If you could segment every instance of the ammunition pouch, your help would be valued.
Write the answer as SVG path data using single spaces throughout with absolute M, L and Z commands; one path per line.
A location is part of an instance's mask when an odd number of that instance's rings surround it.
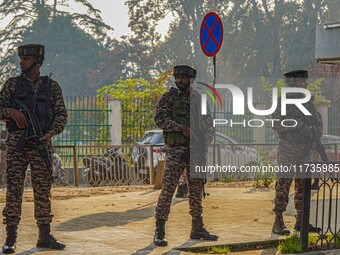
M 308 143 L 312 138 L 310 133 L 307 127 L 302 129 L 301 130 L 289 132 L 279 134 L 279 138 L 286 141 L 290 142 L 299 143 Z
M 184 136 L 182 132 L 164 132 L 163 137 L 164 135 L 164 143 L 167 145 L 187 146 L 189 146 L 190 141 L 189 140 L 189 139 Z

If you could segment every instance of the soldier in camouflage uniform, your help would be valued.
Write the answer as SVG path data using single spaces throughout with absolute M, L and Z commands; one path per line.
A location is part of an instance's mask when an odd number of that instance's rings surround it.
M 51 160 L 53 151 L 51 140 L 52 136 L 56 135 L 62 132 L 65 127 L 67 120 L 67 114 L 63 98 L 61 89 L 57 82 L 46 76 L 40 76 L 40 68 L 44 59 L 44 45 L 30 44 L 28 45 L 19 46 L 18 53 L 20 60 L 21 75 L 17 77 L 11 77 L 4 84 L 0 93 L 0 119 L 6 121 L 6 128 L 8 132 L 8 137 L 6 141 L 7 156 L 6 160 L 7 164 L 6 174 L 7 182 L 6 205 L 3 211 L 3 222 L 6 226 L 6 231 L 7 237 L 5 243 L 2 248 L 3 253 L 11 253 L 15 252 L 15 248 L 17 235 L 17 230 L 21 217 L 22 196 L 24 188 L 24 181 L 27 167 L 29 163 L 31 167 L 31 180 L 34 194 L 35 216 L 39 230 L 39 237 L 36 246 L 40 247 L 56 249 L 64 249 L 65 245 L 55 239 L 50 232 L 50 224 L 52 220 L 50 193 L 52 180 L 48 172 L 46 163 L 39 153 L 35 142 L 26 137 L 32 134 L 29 132 L 27 120 L 23 112 L 23 106 L 35 112 L 43 135 L 40 140 L 46 142 Z M 23 147 L 18 146 L 18 142 L 20 138 L 25 139 Z
M 279 165 L 297 165 L 305 163 L 309 160 L 309 155 L 304 151 L 305 145 L 311 140 L 311 135 L 308 127 L 305 122 L 306 116 L 294 105 L 287 105 L 287 116 L 281 116 L 281 101 L 279 98 L 277 109 L 273 114 L 271 119 L 293 119 L 297 121 L 297 125 L 294 127 L 285 127 L 281 125 L 281 121 L 274 122 L 273 129 L 277 131 L 279 135 L 278 162 Z M 275 214 L 275 221 L 273 225 L 272 232 L 279 235 L 290 234 L 290 232 L 286 227 L 283 220 L 283 214 L 286 210 L 288 204 L 290 187 L 293 180 L 292 176 L 284 176 L 284 172 L 277 175 L 277 178 L 275 186 L 276 191 L 274 200 L 275 206 L 273 210 Z M 307 88 L 308 72 L 304 70 L 298 70 L 285 73 L 286 84 L 291 87 Z M 299 178 L 295 178 L 295 191 L 294 204 L 297 212 L 296 221 L 294 228 L 296 231 L 300 231 L 302 208 L 302 193 L 303 179 Z M 311 117 L 321 135 L 322 131 L 322 122 L 320 118 L 320 114 L 318 114 L 313 103 L 313 96 L 310 101 L 304 104 L 304 105 L 312 115 Z M 309 232 L 319 232 L 319 228 L 310 225 Z M 286 97 L 289 98 L 298 97 L 302 94 L 296 93 L 292 93 Z
M 163 130 L 166 149 L 166 161 L 162 184 L 162 190 L 159 196 L 156 211 L 156 229 L 154 239 L 154 244 L 161 246 L 167 246 L 167 241 L 165 238 L 165 223 L 170 212 L 171 201 L 180 177 L 184 170 L 187 169 L 189 207 L 192 218 L 192 228 L 190 236 L 191 239 L 217 240 L 218 237 L 209 233 L 205 228 L 202 221 L 203 207 L 202 209 L 203 181 L 199 178 L 190 178 L 190 158 L 183 157 L 188 150 L 191 139 L 198 139 L 194 132 L 190 127 L 190 106 L 192 98 L 198 93 L 191 88 L 191 79 L 196 78 L 196 70 L 188 66 L 175 66 L 173 74 L 175 78 L 175 82 L 178 89 L 172 88 L 161 97 L 156 111 L 155 120 L 157 126 Z M 204 139 L 206 144 L 210 144 L 214 132 L 211 114 L 202 117 L 202 121 L 198 121 L 197 125 L 204 123 L 206 128 Z

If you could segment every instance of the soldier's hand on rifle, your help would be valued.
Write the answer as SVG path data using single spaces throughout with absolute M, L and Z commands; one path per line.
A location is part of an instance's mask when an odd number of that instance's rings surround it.
M 48 142 L 50 141 L 52 137 L 52 133 L 49 132 L 47 133 L 40 138 L 41 141 Z
M 187 138 L 192 139 L 196 139 L 194 140 L 198 141 L 198 139 L 194 131 L 188 127 L 184 125 L 181 125 L 181 131 L 182 131 L 184 136 Z
M 18 128 L 22 129 L 26 127 L 27 125 L 25 115 L 21 112 L 16 109 L 12 108 L 9 112 L 10 117 L 13 119 L 18 127 Z

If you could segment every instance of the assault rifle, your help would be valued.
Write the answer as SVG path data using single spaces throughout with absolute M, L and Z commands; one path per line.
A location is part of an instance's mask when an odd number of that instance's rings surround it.
M 183 153 L 180 158 L 183 161 L 187 162 L 190 158 L 192 155 L 195 159 L 195 162 L 197 162 L 199 166 L 205 166 L 206 164 L 206 155 L 207 151 L 204 131 L 201 131 L 197 129 L 194 130 L 194 131 L 199 140 L 198 141 L 193 139 L 190 140 L 190 146 Z M 205 196 L 210 194 L 205 192 L 205 190 L 204 186 L 206 183 L 206 173 L 199 173 L 198 172 L 199 176 L 194 178 L 199 178 L 202 180 L 203 188 L 203 196 L 205 199 Z M 190 172 L 193 167 L 190 163 L 190 167 L 191 169 L 189 169 Z M 192 177 L 192 172 L 191 174 L 191 179 Z
M 312 148 L 314 143 L 315 145 L 316 143 L 316 148 L 318 152 L 321 157 L 322 161 L 327 162 L 328 162 L 328 158 L 326 154 L 325 149 L 322 143 L 321 142 L 319 133 L 315 125 L 309 116 L 304 119 L 307 126 L 309 129 L 311 136 L 312 139 L 305 145 L 304 150 L 304 154 L 307 155 Z M 312 185 L 312 189 L 318 189 L 319 183 L 319 178 L 316 178 L 313 184 Z
M 22 102 L 17 99 L 14 100 L 23 108 L 20 111 L 24 113 L 27 125 L 27 128 L 26 133 L 21 136 L 16 145 L 17 149 L 22 149 L 27 141 L 32 139 L 35 143 L 37 147 L 39 154 L 41 155 L 45 162 L 47 166 L 47 170 L 50 178 L 51 178 L 52 182 L 54 181 L 51 159 L 45 142 L 40 140 L 41 137 L 43 137 L 43 134 L 39 124 L 39 122 L 36 115 L 34 111 L 28 109 Z

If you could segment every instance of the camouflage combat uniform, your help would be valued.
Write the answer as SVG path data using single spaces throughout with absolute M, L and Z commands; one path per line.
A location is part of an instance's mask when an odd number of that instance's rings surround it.
M 281 106 L 280 104 L 281 100 L 279 99 L 277 109 L 272 116 L 273 119 L 296 119 L 298 123 L 296 127 L 284 127 L 277 121 L 274 126 L 273 129 L 277 131 L 279 135 L 278 161 L 278 165 L 298 165 L 309 161 L 311 155 L 304 153 L 305 146 L 311 139 L 310 131 L 303 121 L 304 115 L 295 105 L 287 105 L 287 116 L 281 116 Z M 276 192 L 274 201 L 275 205 L 273 211 L 277 214 L 285 212 L 288 204 L 290 186 L 293 180 L 292 176 L 287 176 L 283 173 L 277 175 L 275 187 Z M 295 178 L 295 192 L 294 203 L 298 216 L 302 211 L 302 191 L 303 179 L 299 178 Z M 313 103 L 313 97 L 309 102 L 304 105 L 312 115 L 311 117 L 321 135 L 322 133 L 322 124 L 321 115 L 317 112 Z
M 155 218 L 161 220 L 167 220 L 169 215 L 172 198 L 181 175 L 186 168 L 189 197 L 189 207 L 192 218 L 202 217 L 203 210 L 202 205 L 203 184 L 202 179 L 196 178 L 190 178 L 190 159 L 188 159 L 184 162 L 181 157 L 189 147 L 190 143 L 189 140 L 186 145 L 166 145 L 166 160 L 163 179 L 162 182 L 162 190 L 159 196 L 157 205 Z M 158 105 L 155 117 L 156 125 L 165 132 L 181 132 L 180 125 L 171 119 L 171 115 L 174 102 L 174 98 L 170 92 L 166 92 L 161 98 Z M 211 114 L 208 114 L 203 118 L 206 128 L 205 138 L 206 144 L 210 144 L 213 138 L 213 132 L 214 132 Z M 185 94 L 179 91 L 179 97 L 186 105 L 188 110 L 190 108 L 190 97 L 185 96 Z M 193 89 L 190 93 L 196 93 L 198 95 Z
M 34 193 L 35 217 L 38 226 L 45 224 L 49 224 L 52 220 L 50 194 L 52 181 L 48 173 L 46 163 L 40 155 L 35 144 L 32 140 L 28 140 L 22 149 L 18 149 L 16 145 L 19 139 L 25 132 L 25 130 L 12 130 L 9 126 L 10 118 L 9 113 L 12 104 L 14 100 L 14 96 L 18 77 L 12 77 L 6 81 L 0 93 L 0 119 L 6 121 L 6 127 L 8 131 L 8 137 L 6 142 L 7 152 L 7 156 L 6 160 L 7 164 L 6 174 L 7 182 L 6 205 L 3 211 L 3 223 L 9 226 L 17 226 L 21 218 L 21 212 L 22 196 L 24 188 L 24 181 L 28 164 L 31 166 L 31 180 Z M 61 133 L 65 127 L 67 119 L 67 114 L 62 94 L 61 88 L 56 81 L 51 80 L 50 87 L 50 100 L 51 104 L 49 116 L 53 116 L 51 128 L 45 133 L 50 132 L 54 135 Z M 27 79 L 34 92 L 40 92 L 40 88 L 44 80 L 42 76 L 37 77 L 34 81 L 29 80 L 23 73 L 22 76 Z M 51 141 L 48 144 L 48 150 L 52 160 L 52 146 Z

